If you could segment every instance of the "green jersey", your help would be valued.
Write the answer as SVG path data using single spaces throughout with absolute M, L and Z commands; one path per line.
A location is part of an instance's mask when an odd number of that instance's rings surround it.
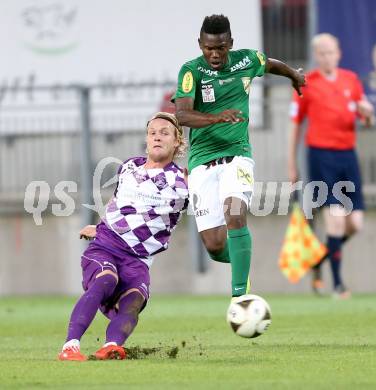
M 266 58 L 264 54 L 255 50 L 244 49 L 229 52 L 227 64 L 221 70 L 212 70 L 203 56 L 199 57 L 184 64 L 179 73 L 177 90 L 172 99 L 189 97 L 194 99 L 194 110 L 204 113 L 216 114 L 228 109 L 236 109 L 241 111 L 245 121 L 236 123 L 220 123 L 201 128 L 192 128 L 189 137 L 191 150 L 190 148 L 188 167 L 189 171 L 197 166 L 221 157 L 241 155 L 248 157 L 252 156 L 248 133 L 249 117 L 249 95 L 251 82 L 254 77 L 264 75 L 265 71 Z

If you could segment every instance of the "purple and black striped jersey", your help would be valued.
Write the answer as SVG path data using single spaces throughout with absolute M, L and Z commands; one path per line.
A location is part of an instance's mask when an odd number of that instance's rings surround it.
M 163 168 L 145 169 L 146 157 L 136 157 L 126 161 L 120 166 L 118 184 L 113 197 L 107 205 L 105 215 L 102 226 L 99 230 L 99 236 L 103 232 L 104 224 L 109 230 L 117 235 L 116 246 L 119 250 L 119 237 L 121 241 L 122 249 L 137 256 L 149 266 L 151 265 L 155 254 L 167 249 L 172 230 L 175 228 L 181 216 L 181 212 L 187 208 L 188 202 L 188 189 L 184 179 L 184 171 L 173 162 Z M 110 236 L 106 234 L 107 242 Z

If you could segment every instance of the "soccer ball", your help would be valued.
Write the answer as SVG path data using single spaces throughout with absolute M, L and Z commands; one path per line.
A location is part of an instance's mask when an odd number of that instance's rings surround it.
M 259 336 L 265 332 L 271 323 L 271 310 L 269 304 L 264 299 L 257 295 L 247 294 L 233 299 L 227 311 L 227 321 L 235 333 L 240 336 L 247 338 L 254 338 Z

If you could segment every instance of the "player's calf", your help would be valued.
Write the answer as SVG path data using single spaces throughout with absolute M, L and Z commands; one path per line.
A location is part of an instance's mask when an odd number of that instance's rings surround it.
M 118 312 L 111 321 L 108 326 L 106 332 L 106 344 L 113 343 L 117 345 L 123 345 L 138 323 L 138 316 L 144 305 L 145 299 L 143 295 L 136 289 L 131 289 L 124 294 L 120 299 L 118 305 Z
M 230 263 L 230 258 L 227 241 L 227 228 L 224 226 L 214 228 L 205 230 L 200 232 L 201 238 L 207 251 L 210 256 L 212 260 L 224 263 Z
M 131 289 L 124 294 L 120 299 L 118 305 L 118 312 L 112 319 L 107 328 L 106 335 L 106 342 L 103 347 L 98 350 L 95 354 L 96 359 L 101 360 L 109 360 L 114 359 L 121 360 L 126 358 L 126 351 L 122 346 L 133 331 L 138 322 L 138 317 L 140 312 L 144 306 L 145 298 L 137 289 Z
M 85 293 L 84 293 L 76 304 L 72 312 L 68 329 L 67 341 L 74 339 L 80 340 L 94 318 L 100 305 L 108 299 L 112 295 L 117 283 L 117 276 L 107 273 L 96 278 Z
M 97 275 L 97 276 L 76 304 L 72 312 L 69 324 L 67 337 L 62 352 L 58 355 L 59 360 L 73 360 L 80 361 L 87 360 L 86 356 L 80 353 L 80 339 L 92 322 L 97 312 L 100 305 L 112 295 L 117 284 L 117 275 L 110 271 L 105 271 Z

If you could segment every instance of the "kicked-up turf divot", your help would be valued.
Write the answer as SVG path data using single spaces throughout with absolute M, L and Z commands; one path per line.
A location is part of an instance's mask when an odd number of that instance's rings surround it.
M 179 352 L 179 346 L 167 347 L 145 347 L 136 346 L 132 347 L 124 348 L 126 352 L 126 360 L 137 360 L 144 359 L 152 355 L 158 356 L 162 358 L 167 357 L 171 359 L 176 359 Z M 119 354 L 115 352 L 112 357 L 107 360 L 121 360 Z M 101 359 L 97 359 L 95 355 L 89 355 L 87 360 L 94 361 Z
M 133 346 L 135 347 L 130 347 L 126 348 L 127 355 L 127 359 L 132 360 L 144 359 L 152 355 L 157 355 L 161 357 L 166 357 L 173 359 L 177 357 L 179 350 L 178 346 L 168 347 L 152 347 L 148 348 L 137 346 Z

